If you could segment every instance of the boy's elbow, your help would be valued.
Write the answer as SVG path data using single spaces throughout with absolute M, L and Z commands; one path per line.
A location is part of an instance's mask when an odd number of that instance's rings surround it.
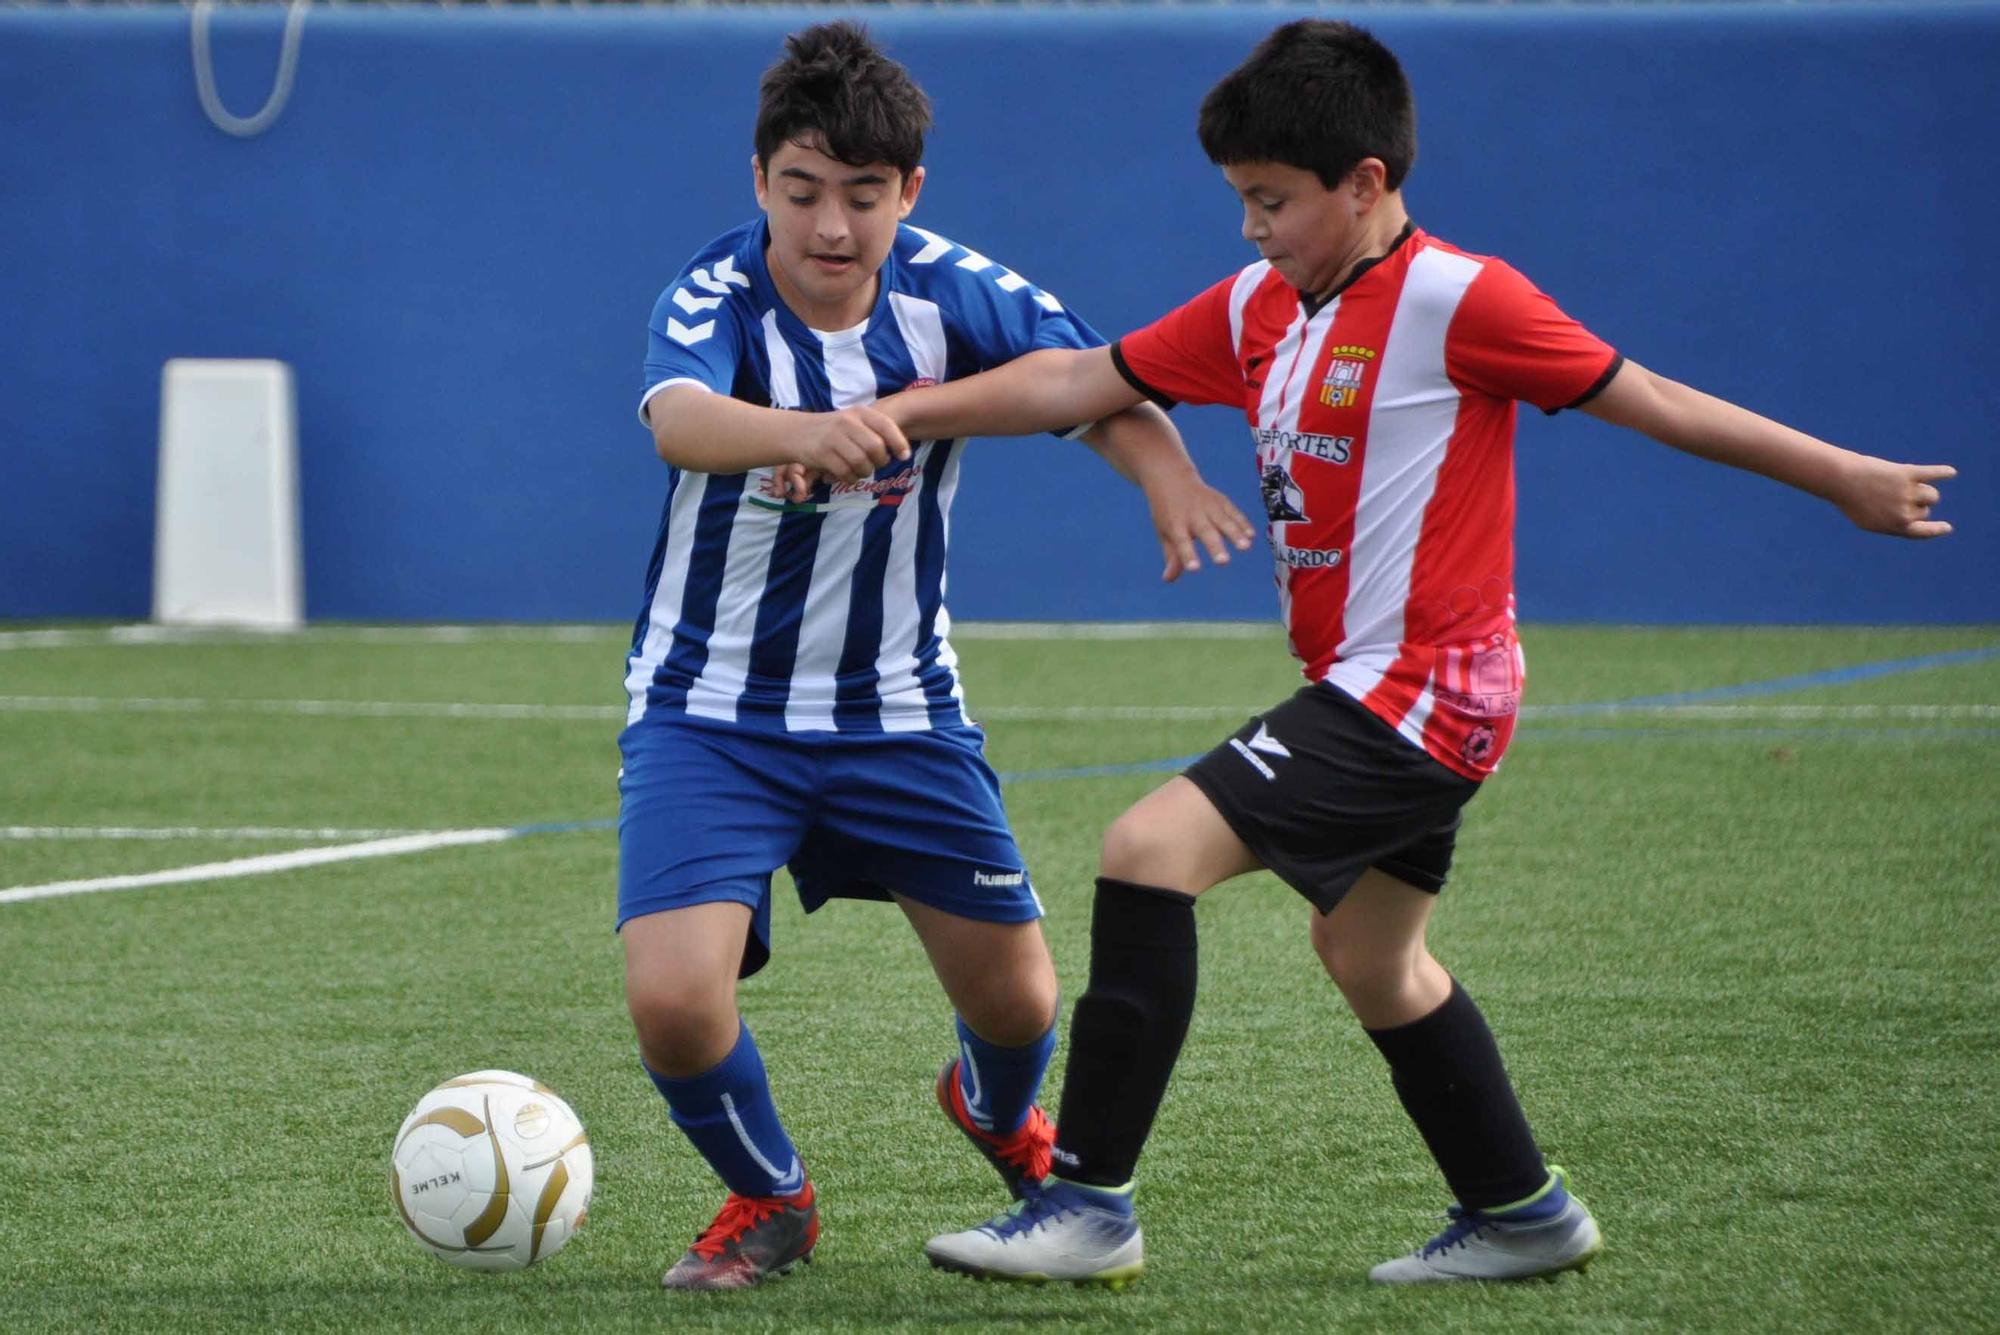
M 690 467 L 692 447 L 680 413 L 676 411 L 676 401 L 690 391 L 674 385 L 658 393 L 646 405 L 647 424 L 652 435 L 656 456 L 663 462 L 683 469 Z

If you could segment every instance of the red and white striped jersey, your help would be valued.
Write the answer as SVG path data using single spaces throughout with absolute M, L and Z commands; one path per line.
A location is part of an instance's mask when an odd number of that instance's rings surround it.
M 1513 445 L 1516 399 L 1552 412 L 1586 401 L 1608 384 L 1623 360 L 1511 267 L 1496 259 L 1466 254 L 1411 227 L 1384 258 L 1365 266 L 1323 304 L 1304 298 L 1264 261 L 1253 264 L 1114 346 L 1114 360 L 1137 388 L 1162 401 L 1241 404 L 1251 425 L 1283 619 L 1306 678 L 1344 690 L 1443 764 L 1475 780 L 1493 772 L 1513 732 L 1525 670 L 1515 630 Z

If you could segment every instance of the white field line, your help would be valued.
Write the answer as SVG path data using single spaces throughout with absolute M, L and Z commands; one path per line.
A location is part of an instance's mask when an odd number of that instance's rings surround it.
M 433 832 L 413 829 L 370 829 L 249 826 L 242 827 L 15 826 L 0 826 L 0 840 L 140 840 L 144 841 L 203 840 L 363 840 L 416 835 Z
M 1117 641 L 1164 638 L 1199 639 L 1281 639 L 1282 633 L 1273 621 L 1184 621 L 1084 622 L 953 622 L 949 637 L 959 640 L 1062 640 Z
M 348 642 L 417 644 L 517 642 L 617 642 L 630 636 L 618 626 L 565 624 L 530 625 L 313 626 L 296 630 L 262 630 L 244 627 L 210 628 L 136 624 L 120 626 L 0 631 L 0 651 L 19 649 L 205 644 L 265 644 L 286 645 Z
M 593 721 L 624 718 L 626 705 L 561 705 L 453 702 L 167 697 L 96 697 L 0 696 L 0 711 L 72 713 L 255 713 L 300 716 L 354 717 L 400 717 Z
M 517 642 L 588 643 L 628 640 L 630 631 L 622 624 L 310 626 L 295 630 L 266 630 L 244 627 L 188 627 L 143 624 L 0 631 L 0 650 L 45 648 L 114 647 L 218 643 L 279 645 L 342 642 L 419 644 Z M 954 622 L 951 635 L 962 640 L 1126 640 L 1171 637 L 1202 639 L 1243 639 L 1276 638 L 1279 632 L 1268 622 L 972 622 Z
M 492 843 L 515 837 L 514 832 L 503 827 L 433 832 L 189 866 L 157 872 L 102 877 L 14 887 L 0 890 L 0 904 L 162 885 L 262 875 L 350 860 L 417 853 L 443 847 Z
M 0 712 L 109 713 L 254 713 L 293 716 L 434 718 L 547 721 L 604 721 L 624 718 L 626 706 L 612 705 L 168 697 L 0 696 Z M 1681 704 L 1663 703 L 1625 706 L 1525 706 L 1522 719 L 1649 717 L 1695 720 L 1992 720 L 2000 717 L 2000 704 Z M 976 718 L 992 722 L 1054 722 L 1178 720 L 1242 720 L 1264 711 L 1271 702 L 1224 705 L 1001 705 L 971 710 Z

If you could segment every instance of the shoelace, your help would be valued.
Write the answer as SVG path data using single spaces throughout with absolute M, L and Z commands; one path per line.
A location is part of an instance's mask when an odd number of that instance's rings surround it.
M 725 1250 L 728 1244 L 765 1219 L 774 1216 L 782 1210 L 784 1202 L 770 1198 L 750 1198 L 731 1193 L 713 1223 L 694 1242 L 691 1250 L 709 1260 L 715 1259 Z
M 1038 1107 L 1031 1107 L 1028 1118 L 1012 1136 L 994 1145 L 994 1153 L 1033 1181 L 1047 1175 L 1050 1167 L 1050 1159 L 1047 1147 L 1049 1139 L 1040 1132 L 1047 1121 L 1046 1114 Z
M 1066 1210 L 1040 1192 L 1031 1192 L 1028 1196 L 1014 1203 L 1005 1214 L 990 1220 L 984 1227 L 1002 1241 L 1032 1231 L 1036 1228 L 1061 1216 Z
M 1469 1210 L 1458 1204 L 1451 1204 L 1447 1210 L 1448 1227 L 1423 1245 L 1420 1255 L 1426 1258 L 1445 1252 L 1468 1241 L 1482 1231 L 1492 1226 L 1494 1221 L 1476 1211 Z

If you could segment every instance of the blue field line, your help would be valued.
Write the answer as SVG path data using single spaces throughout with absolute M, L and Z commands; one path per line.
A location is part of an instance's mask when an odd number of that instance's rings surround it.
M 2000 658 L 2000 644 L 1977 648 L 1853 665 L 1780 678 L 1683 692 L 1636 697 L 1616 701 L 1544 706 L 1536 710 L 1539 718 L 1603 715 L 1651 707 L 1707 703 L 1779 694 Z M 1686 741 L 1797 740 L 1838 736 L 1844 739 L 1905 740 L 1918 737 L 1948 739 L 2000 737 L 2000 728 L 1960 727 L 1862 728 L 1824 725 L 1807 728 L 1730 728 L 1698 733 L 1679 728 L 1568 728 L 1525 731 L 1522 736 L 1537 743 L 1550 740 L 1613 740 L 1643 737 Z M 997 776 L 1003 784 L 1140 775 L 1183 770 L 1205 752 L 1185 756 L 1134 762 L 1002 772 Z M 616 819 L 575 822 L 550 822 L 513 827 L 511 835 L 523 835 L 615 829 Z
M 1834 737 L 1843 740 L 1902 740 L 1923 739 L 1946 742 L 2000 737 L 2000 727 L 1971 726 L 1853 727 L 1838 724 L 1807 727 L 1726 727 L 1697 730 L 1680 727 L 1570 727 L 1517 734 L 1515 745 L 1538 746 L 1547 742 L 1633 739 L 1638 738 L 1703 743 L 1740 741 L 1745 739 L 1804 741 Z
M 1536 712 L 1539 718 L 1610 713 L 1638 708 L 1705 703 L 1779 694 L 1937 668 L 1988 661 L 2000 657 L 2000 644 L 1977 648 L 1854 665 L 1762 681 L 1735 684 L 1685 692 L 1636 697 L 1617 701 L 1541 706 Z
M 1137 762 L 1005 772 L 999 773 L 998 777 L 1003 784 L 1046 780 L 1112 777 L 1180 770 L 1198 760 L 1204 752 L 1179 757 Z

